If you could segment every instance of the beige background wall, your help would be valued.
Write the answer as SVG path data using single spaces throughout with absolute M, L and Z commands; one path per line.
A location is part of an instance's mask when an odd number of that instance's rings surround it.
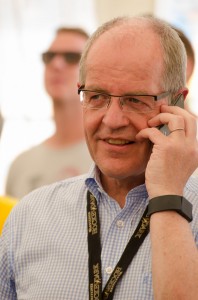
M 155 0 L 95 0 L 96 9 L 98 21 L 98 25 L 108 20 L 119 15 L 135 15 L 145 13 L 153 13 Z

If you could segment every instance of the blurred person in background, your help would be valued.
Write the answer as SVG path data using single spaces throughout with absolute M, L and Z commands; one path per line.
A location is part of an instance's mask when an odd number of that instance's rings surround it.
M 192 77 L 195 67 L 195 51 L 193 46 L 191 42 L 181 29 L 175 28 L 177 27 L 172 26 L 176 31 L 181 39 L 185 47 L 186 52 L 187 56 L 187 62 L 186 79 L 187 85 L 190 85 L 190 80 L 191 82 Z
M 6 194 L 10 195 L 14 197 L 20 198 L 34 189 L 46 184 L 66 178 L 78 175 L 87 172 L 92 161 L 90 156 L 84 139 L 84 135 L 82 123 L 82 109 L 79 101 L 79 97 L 76 90 L 79 70 L 79 62 L 82 51 L 88 38 L 88 34 L 80 28 L 61 27 L 57 30 L 55 38 L 47 51 L 41 55 L 45 66 L 44 77 L 46 91 L 52 99 L 54 114 L 55 130 L 54 134 L 42 143 L 31 148 L 20 154 L 13 162 L 8 172 L 6 187 Z
M 175 27 L 172 28 L 175 29 L 182 41 L 185 47 L 187 56 L 187 63 L 186 78 L 187 86 L 190 87 L 190 85 L 193 74 L 195 67 L 196 60 L 195 55 L 195 51 L 191 42 L 188 38 L 184 33 L 184 32 L 179 29 Z M 190 105 L 190 99 L 188 96 L 184 103 L 185 104 L 185 108 L 197 118 L 197 115 L 191 110 Z M 196 169 L 192 176 L 198 176 L 198 169 Z
M 187 62 L 186 77 L 186 81 L 188 87 L 190 84 L 195 67 L 195 51 L 193 45 L 190 40 L 187 36 L 182 30 L 175 26 L 171 24 L 169 24 L 177 33 L 182 41 L 184 45 L 186 51 L 187 57 Z M 154 17 L 154 15 L 150 14 L 145 14 L 146 17 Z M 185 99 L 185 104 L 187 107 L 187 102 Z
M 187 56 L 187 60 L 186 77 L 186 83 L 188 88 L 190 88 L 191 81 L 193 76 L 193 71 L 194 73 L 196 59 L 195 58 L 195 51 L 193 45 L 189 39 L 184 32 L 180 29 L 176 27 L 172 26 L 173 28 L 178 34 L 184 45 L 186 52 Z M 188 96 L 185 101 L 184 103 L 185 109 L 186 109 L 190 112 L 197 118 L 197 117 L 190 107 L 190 97 Z

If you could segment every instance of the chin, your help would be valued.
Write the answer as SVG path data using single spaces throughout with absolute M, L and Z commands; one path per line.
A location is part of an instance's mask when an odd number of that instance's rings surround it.
M 144 167 L 142 163 L 137 164 L 137 160 L 134 164 L 130 163 L 124 162 L 126 163 L 121 163 L 113 162 L 109 161 L 108 163 L 99 163 L 98 166 L 101 171 L 105 176 L 113 178 L 122 180 L 123 179 L 132 177 L 136 178 L 141 176 L 144 177 L 146 166 Z
M 59 94 L 61 93 L 51 93 L 50 95 L 53 100 L 57 102 L 61 102 L 60 103 L 64 101 L 65 97 L 65 94 L 61 94 L 63 93 Z

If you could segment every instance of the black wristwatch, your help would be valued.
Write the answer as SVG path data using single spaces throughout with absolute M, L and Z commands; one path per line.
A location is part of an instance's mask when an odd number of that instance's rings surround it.
M 154 213 L 164 211 L 175 211 L 181 215 L 183 217 L 189 222 L 191 222 L 193 218 L 192 215 L 192 204 L 186 199 L 182 196 L 176 195 L 162 195 L 164 196 L 160 196 L 153 198 L 149 201 L 148 210 L 148 216 L 152 215 Z

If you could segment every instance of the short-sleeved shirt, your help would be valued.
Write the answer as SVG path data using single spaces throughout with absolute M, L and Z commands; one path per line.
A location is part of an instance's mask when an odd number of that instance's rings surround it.
M 60 148 L 55 149 L 43 143 L 35 146 L 21 153 L 12 163 L 8 173 L 6 185 L 6 194 L 19 199 L 21 198 L 33 190 L 44 185 L 53 183 L 57 181 L 87 173 L 90 167 L 93 162 L 89 153 L 85 140 L 80 141 L 80 142 Z

